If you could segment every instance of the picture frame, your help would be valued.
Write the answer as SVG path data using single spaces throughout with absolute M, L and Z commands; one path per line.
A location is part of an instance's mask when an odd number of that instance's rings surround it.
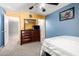
M 73 19 L 75 17 L 74 12 L 74 7 L 73 7 L 71 8 L 70 8 L 59 13 L 59 20 L 61 21 Z

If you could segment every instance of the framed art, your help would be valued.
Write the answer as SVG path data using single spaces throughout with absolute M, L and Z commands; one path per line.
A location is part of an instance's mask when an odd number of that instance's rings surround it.
M 74 7 L 71 8 L 66 10 L 65 10 L 59 13 L 59 19 L 60 21 L 69 20 L 73 18 L 74 18 Z

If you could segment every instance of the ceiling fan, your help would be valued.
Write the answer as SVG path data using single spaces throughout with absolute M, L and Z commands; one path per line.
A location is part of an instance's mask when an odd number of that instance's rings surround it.
M 54 5 L 58 5 L 60 3 L 46 3 L 44 4 Z M 34 5 L 28 8 L 31 10 L 35 7 L 33 6 L 39 5 L 37 4 Z M 43 13 L 44 12 L 47 10 L 43 7 L 41 8 Z
M 58 5 L 60 3 L 47 3 L 45 4 L 54 5 Z M 44 8 L 42 8 L 42 11 L 45 12 L 47 10 Z

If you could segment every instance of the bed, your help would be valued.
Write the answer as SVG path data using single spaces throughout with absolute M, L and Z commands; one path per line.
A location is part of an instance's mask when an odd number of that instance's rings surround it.
M 45 52 L 52 56 L 79 56 L 79 37 L 71 36 L 59 36 L 50 38 L 44 40 L 42 45 L 40 55 L 45 55 Z

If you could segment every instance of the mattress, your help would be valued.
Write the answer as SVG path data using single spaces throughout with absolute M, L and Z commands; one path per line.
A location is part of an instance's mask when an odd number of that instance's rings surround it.
M 54 54 L 51 52 L 54 52 L 58 54 L 58 55 L 62 55 L 75 56 L 79 56 L 79 37 L 69 36 L 56 36 L 58 37 L 49 38 L 44 40 L 43 44 L 43 48 L 44 50 L 48 49 L 47 51 L 48 53 L 50 49 L 50 54 Z

